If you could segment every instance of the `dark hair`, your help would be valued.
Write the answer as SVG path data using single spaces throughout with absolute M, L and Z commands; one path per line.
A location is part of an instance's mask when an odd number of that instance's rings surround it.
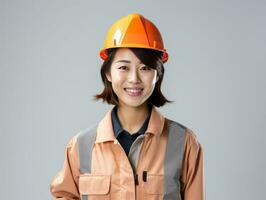
M 163 79 L 164 73 L 164 67 L 161 59 L 162 53 L 158 51 L 150 49 L 138 48 L 129 48 L 136 56 L 142 63 L 148 66 L 153 69 L 157 70 L 158 80 L 155 85 L 154 91 L 148 99 L 147 102 L 157 107 L 163 106 L 166 103 L 171 103 L 173 102 L 165 98 L 161 91 L 161 84 Z M 106 75 L 110 72 L 111 65 L 114 58 L 116 52 L 118 48 L 115 48 L 111 49 L 107 49 L 108 58 L 104 61 L 101 67 L 101 75 L 102 81 L 104 85 L 104 88 L 101 94 L 98 94 L 94 95 L 94 100 L 97 100 L 102 99 L 103 103 L 105 100 L 108 104 L 119 105 L 117 96 L 114 92 L 112 88 L 111 84 L 107 79 Z

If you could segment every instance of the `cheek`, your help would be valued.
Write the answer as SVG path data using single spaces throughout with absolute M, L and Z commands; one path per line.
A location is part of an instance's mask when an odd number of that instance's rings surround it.
M 123 82 L 123 77 L 121 75 L 117 74 L 113 74 L 112 79 L 113 82 L 115 83 L 119 83 Z
M 149 74 L 148 76 L 145 76 L 143 80 L 145 80 L 145 83 L 148 85 L 152 86 L 156 84 L 157 76 L 157 74 L 155 73 L 151 73 L 153 74 Z
M 117 74 L 113 74 L 112 77 L 112 86 L 115 91 L 116 91 L 120 90 L 123 86 L 123 81 L 124 83 L 123 79 L 124 80 L 122 76 L 121 78 L 121 76 Z

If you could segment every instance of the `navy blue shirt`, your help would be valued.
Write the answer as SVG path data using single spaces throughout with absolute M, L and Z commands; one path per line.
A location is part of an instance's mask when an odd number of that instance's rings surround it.
M 148 126 L 149 121 L 151 113 L 151 110 L 152 106 L 149 106 L 149 113 L 141 128 L 136 133 L 132 134 L 131 134 L 122 128 L 122 127 L 117 114 L 117 106 L 115 106 L 112 110 L 111 114 L 112 120 L 113 129 L 115 136 L 123 148 L 127 156 L 129 153 L 129 151 L 131 146 L 135 140 L 139 135 L 144 134 Z

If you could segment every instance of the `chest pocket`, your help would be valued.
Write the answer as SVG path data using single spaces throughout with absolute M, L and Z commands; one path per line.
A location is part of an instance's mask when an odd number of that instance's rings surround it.
M 147 177 L 147 181 L 142 183 L 144 184 L 143 185 L 145 200 L 157 200 L 162 199 L 164 187 L 164 176 L 162 175 L 148 174 Z
M 85 174 L 81 174 L 79 178 L 79 190 L 81 197 L 82 200 L 105 200 L 110 199 L 110 189 L 111 179 L 111 175 L 98 175 L 86 173 Z

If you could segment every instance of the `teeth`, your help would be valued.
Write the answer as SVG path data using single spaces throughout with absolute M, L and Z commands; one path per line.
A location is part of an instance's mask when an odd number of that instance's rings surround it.
M 135 93 L 142 91 L 142 89 L 127 89 L 126 87 L 126 90 L 130 92 Z

